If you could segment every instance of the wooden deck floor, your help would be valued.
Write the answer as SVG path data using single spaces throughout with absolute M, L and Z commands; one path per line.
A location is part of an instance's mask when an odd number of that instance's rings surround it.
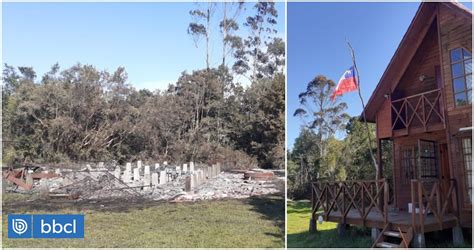
M 373 227 L 382 229 L 385 225 L 383 215 L 376 211 L 371 211 L 368 215 L 365 221 L 363 221 L 357 209 L 351 209 L 346 217 L 346 224 L 359 225 L 364 225 L 368 227 Z M 399 228 L 403 230 L 406 230 L 412 226 L 412 214 L 405 211 L 400 211 L 396 212 L 388 212 L 388 220 L 392 225 L 393 229 Z M 424 219 L 425 232 L 428 232 L 440 230 L 440 227 L 435 217 L 431 213 Z M 442 224 L 443 229 L 450 228 L 456 226 L 457 221 L 456 217 L 452 214 L 448 214 L 444 216 L 443 225 Z M 333 211 L 328 217 L 328 221 L 342 223 L 342 217 L 340 211 Z M 419 223 L 419 219 L 418 214 L 416 214 L 418 223 Z

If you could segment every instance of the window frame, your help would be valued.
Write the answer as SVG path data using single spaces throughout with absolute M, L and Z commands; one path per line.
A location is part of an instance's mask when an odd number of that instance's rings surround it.
M 464 196 L 464 205 L 468 207 L 473 205 L 474 201 L 472 193 L 473 186 L 472 179 L 471 180 L 471 186 L 469 187 L 468 171 L 467 169 L 465 157 L 464 146 L 464 140 L 468 138 L 471 142 L 471 168 L 470 172 L 472 177 L 473 168 L 472 170 L 472 136 L 461 136 L 463 137 L 459 137 L 459 147 L 460 159 L 462 163 L 463 178 L 462 179 Z M 471 197 L 469 194 L 469 188 L 471 191 Z
M 449 50 L 450 70 L 451 72 L 450 76 L 454 103 L 455 108 L 468 107 L 466 106 L 472 105 L 472 83 L 471 81 L 471 86 L 467 86 L 469 77 L 472 80 L 472 51 L 471 51 L 464 47 L 457 47 Z M 464 88 L 460 91 L 456 92 L 455 88 L 454 81 L 459 79 L 462 79 L 464 82 Z M 454 73 L 453 69 L 453 65 L 461 63 L 462 73 L 460 76 L 454 77 Z M 466 104 L 458 104 L 455 96 L 460 94 L 463 94 L 466 99 Z M 452 53 L 457 50 L 460 50 L 461 56 L 460 60 L 456 61 L 452 61 Z M 471 73 L 466 73 L 466 64 L 470 59 L 471 65 Z M 464 59 L 464 50 L 470 53 L 471 57 L 467 59 Z M 470 91 L 471 97 L 468 96 Z
M 401 173 L 400 172 L 401 179 L 401 183 L 404 184 L 410 184 L 412 179 L 416 179 L 417 178 L 416 173 L 416 150 L 414 145 L 410 145 L 412 146 L 403 146 L 400 148 L 401 156 L 401 169 L 400 167 Z M 409 152 L 409 157 L 406 153 Z

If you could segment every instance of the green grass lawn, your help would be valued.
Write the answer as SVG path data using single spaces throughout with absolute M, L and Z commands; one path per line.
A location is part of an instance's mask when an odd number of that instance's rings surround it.
M 45 201 L 40 200 L 26 201 L 32 197 L 13 196 L 8 194 L 3 198 L 4 203 L 2 215 L 3 239 L 3 247 L 33 247 L 37 248 L 52 247 L 143 247 L 172 247 L 176 248 L 185 247 L 202 248 L 255 247 L 284 248 L 284 199 L 279 196 L 246 199 L 242 200 L 226 200 L 189 203 L 170 203 L 146 201 L 125 201 L 113 200 L 96 203 L 85 202 Z M 11 213 L 85 213 L 85 239 L 7 239 L 7 215 Z
M 364 247 L 371 247 L 370 231 L 355 227 L 349 229 L 346 236 L 341 239 L 338 235 L 336 229 L 337 223 L 325 222 L 317 225 L 319 231 L 315 233 L 309 233 L 309 220 L 311 216 L 311 204 L 307 201 L 288 201 L 288 205 L 287 212 L 288 216 L 287 221 L 288 225 L 287 226 L 288 233 L 287 238 L 288 244 L 288 248 L 330 248 L 334 247 L 341 248 L 353 247 L 351 248 Z
M 341 248 L 370 248 L 372 244 L 369 228 L 356 227 L 351 226 L 344 237 L 339 237 L 336 230 L 337 223 L 325 222 L 317 225 L 317 233 L 308 233 L 309 225 L 309 220 L 311 216 L 311 204 L 307 201 L 288 201 L 287 208 L 288 217 L 287 220 L 287 226 L 288 234 L 287 239 L 289 248 L 330 248 L 334 247 Z M 432 233 L 426 234 L 426 243 L 427 247 L 442 247 L 446 248 L 453 247 L 450 236 L 450 229 L 442 233 Z M 465 235 L 465 248 L 471 248 L 471 243 L 466 240 L 470 238 L 470 235 Z

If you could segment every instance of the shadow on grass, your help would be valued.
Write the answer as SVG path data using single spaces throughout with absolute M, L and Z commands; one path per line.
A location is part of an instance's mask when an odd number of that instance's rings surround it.
M 369 248 L 371 245 L 370 233 L 369 235 L 366 230 L 358 227 L 352 228 L 352 227 L 346 231 L 346 235 L 342 237 L 339 236 L 336 229 L 320 230 L 314 233 L 305 232 L 290 234 L 287 236 L 289 248 Z
M 261 214 L 264 219 L 272 221 L 276 226 L 280 228 L 280 233 L 264 233 L 275 237 L 284 241 L 285 231 L 285 200 L 283 195 L 273 195 L 271 196 L 267 196 L 251 197 L 247 199 L 247 203 L 252 206 L 252 210 Z

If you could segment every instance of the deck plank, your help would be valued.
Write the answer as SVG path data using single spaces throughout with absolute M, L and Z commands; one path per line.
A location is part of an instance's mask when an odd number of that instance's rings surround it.
M 345 223 L 355 225 L 364 225 L 370 227 L 383 228 L 385 224 L 384 221 L 383 215 L 377 211 L 371 211 L 368 215 L 366 221 L 363 221 L 359 212 L 357 209 L 351 209 L 347 214 Z M 396 212 L 388 212 L 388 221 L 392 223 L 392 227 L 396 228 L 400 227 L 400 229 L 405 230 L 412 226 L 412 215 L 406 211 L 400 211 Z M 426 216 L 424 222 L 425 228 L 425 232 L 436 231 L 440 229 L 437 221 L 433 214 L 429 214 L 431 215 Z M 456 223 L 456 217 L 452 214 L 446 214 L 443 218 L 443 229 L 455 227 Z M 342 217 L 340 211 L 335 211 L 330 213 L 328 220 L 332 222 L 342 223 Z M 417 213 L 417 220 L 419 224 L 419 216 Z

